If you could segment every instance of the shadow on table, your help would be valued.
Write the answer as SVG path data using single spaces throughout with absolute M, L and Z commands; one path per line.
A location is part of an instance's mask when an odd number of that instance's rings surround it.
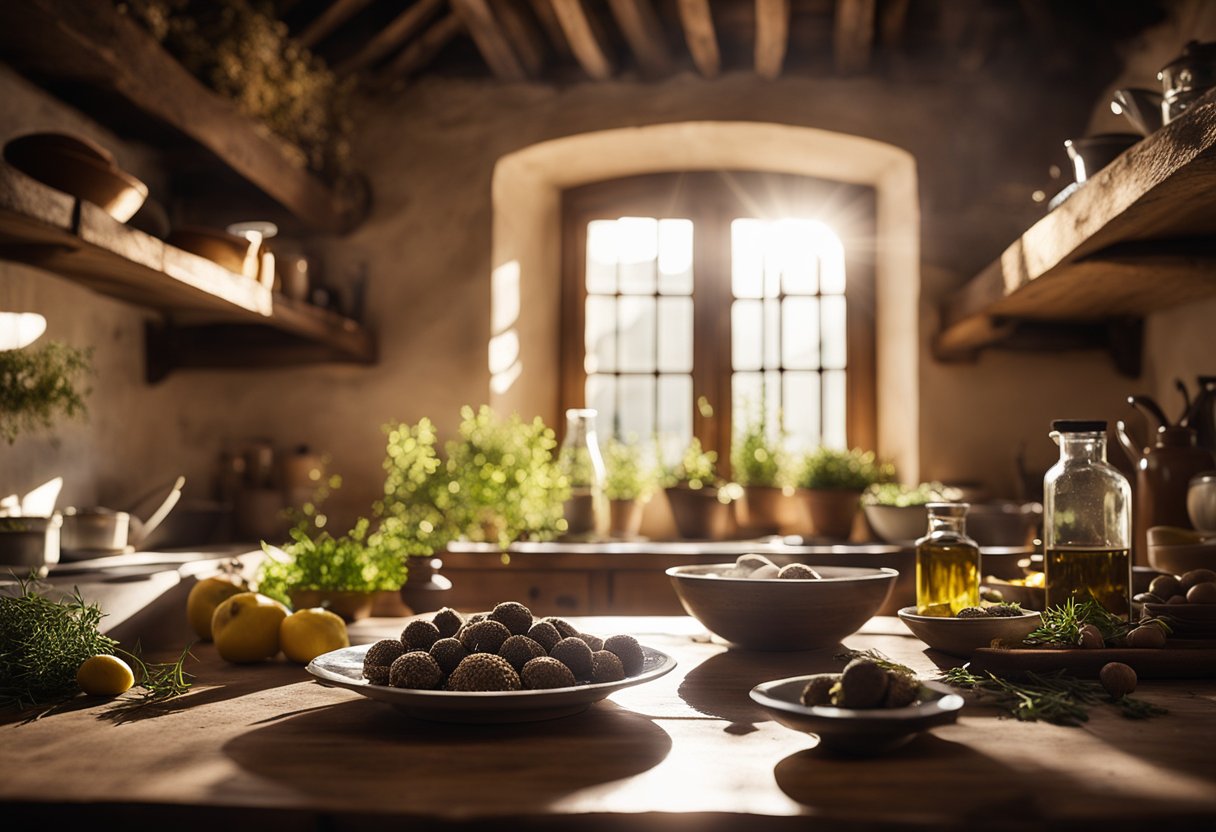
M 811 651 L 773 652 L 732 649 L 708 658 L 688 673 L 679 686 L 678 694 L 691 707 L 701 713 L 731 722 L 725 730 L 733 734 L 744 734 L 755 730 L 755 722 L 770 721 L 764 710 L 749 698 L 750 689 L 762 682 L 788 677 L 843 670 L 843 663 L 834 657 L 845 649 L 839 644 L 832 647 Z
M 641 774 L 662 762 L 672 749 L 671 737 L 649 719 L 605 700 L 574 716 L 536 722 L 480 725 L 418 721 L 374 701 L 354 700 L 305 711 L 253 729 L 228 742 L 222 750 L 244 770 L 310 798 L 393 811 L 441 813 L 470 804 L 511 812 L 541 811 L 555 801 L 577 791 Z

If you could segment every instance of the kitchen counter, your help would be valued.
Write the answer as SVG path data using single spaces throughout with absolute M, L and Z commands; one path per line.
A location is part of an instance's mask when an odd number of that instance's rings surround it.
M 127 714 L 118 703 L 79 699 L 66 709 L 29 723 L 7 713 L 0 724 L 0 790 L 9 829 L 58 828 L 77 823 L 103 828 L 168 823 L 174 828 L 309 830 L 390 828 L 553 829 L 858 829 L 892 825 L 912 829 L 1212 829 L 1216 823 L 1216 773 L 1210 746 L 1216 731 L 1216 682 L 1144 682 L 1138 694 L 1172 712 L 1149 722 L 1128 722 L 1109 707 L 1097 707 L 1084 727 L 1070 728 L 1007 720 L 969 704 L 958 723 L 924 734 L 889 755 L 871 759 L 840 759 L 823 755 L 814 737 L 781 727 L 750 701 L 746 692 L 759 681 L 840 668 L 831 650 L 803 653 L 737 653 L 712 642 L 696 622 L 684 617 L 579 618 L 578 627 L 601 635 L 627 631 L 679 660 L 679 668 L 654 682 L 623 690 L 579 715 L 545 722 L 495 726 L 466 726 L 415 721 L 376 701 L 314 683 L 301 667 L 281 661 L 237 667 L 221 661 L 210 644 L 194 647 L 195 690 L 168 705 Z M 844 643 L 852 648 L 876 648 L 930 676 L 936 664 L 898 620 L 878 617 Z M 401 619 L 370 619 L 351 628 L 356 643 L 400 633 Z

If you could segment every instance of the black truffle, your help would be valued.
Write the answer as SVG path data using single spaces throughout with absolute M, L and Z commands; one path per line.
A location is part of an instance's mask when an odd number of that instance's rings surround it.
M 507 627 L 512 635 L 522 635 L 527 634 L 533 623 L 532 613 L 528 608 L 517 602 L 503 602 L 496 605 L 494 609 L 489 613 L 488 619 L 497 621 Z
M 401 642 L 408 648 L 417 648 L 427 651 L 441 636 L 439 630 L 433 623 L 419 619 L 412 621 L 406 626 L 401 635 Z
M 570 669 L 576 679 L 581 680 L 590 679 L 592 672 L 592 652 L 585 642 L 575 636 L 561 639 L 550 652 L 550 656 L 560 661 Z
M 520 677 L 507 661 L 499 656 L 488 653 L 474 653 L 463 660 L 452 673 L 448 680 L 448 690 L 469 692 L 476 691 L 502 691 L 519 690 L 521 686 Z
M 547 621 L 542 621 L 534 624 L 528 632 L 527 635 L 542 646 L 548 653 L 563 637 L 553 624 Z
M 596 683 L 613 682 L 625 679 L 625 674 L 623 666 L 620 660 L 615 654 L 605 650 L 601 650 L 592 653 L 592 665 L 591 682 Z
M 1023 611 L 1018 604 L 1006 603 L 1000 603 L 986 608 L 987 615 L 991 617 L 1018 617 L 1022 615 Z
M 436 661 L 427 653 L 415 651 L 404 654 L 394 661 L 390 669 L 389 684 L 399 688 L 424 689 L 434 689 L 439 687 L 444 678 L 444 673 Z
M 875 662 L 857 658 L 847 665 L 841 677 L 839 693 L 835 704 L 841 707 L 853 709 L 868 709 L 882 706 L 889 683 L 889 673 Z
M 791 563 L 781 568 L 776 576 L 781 579 L 794 579 L 813 580 L 820 579 L 820 575 L 813 569 L 805 564 L 797 563 Z
M 568 667 L 556 659 L 549 657 L 539 657 L 531 660 L 525 664 L 521 675 L 524 687 L 528 689 L 549 689 L 574 686 L 576 682 L 574 676 Z
M 431 622 L 436 626 L 442 638 L 446 638 L 453 637 L 465 623 L 463 618 L 460 613 L 448 607 L 444 607 L 436 613 Z
M 484 620 L 475 623 L 467 624 L 461 631 L 459 635 L 461 642 L 469 653 L 475 653 L 484 652 L 496 654 L 503 644 L 511 634 L 504 625 L 497 621 Z
M 627 635 L 614 635 L 605 640 L 604 649 L 617 655 L 620 659 L 627 675 L 634 676 L 642 671 L 645 659 L 640 645 L 634 637 Z
M 820 674 L 811 678 L 802 691 L 801 698 L 802 704 L 809 706 L 824 706 L 831 705 L 831 690 L 839 681 L 841 677 L 837 674 Z
M 488 618 L 488 613 L 484 612 L 480 612 L 472 614 L 465 619 L 465 624 L 468 625 L 483 621 Z
M 374 684 L 387 685 L 389 681 L 389 672 L 391 664 L 404 653 L 403 644 L 399 640 L 391 639 L 385 639 L 372 644 L 365 655 L 363 666 L 363 676 Z
M 547 617 L 541 620 L 554 626 L 563 638 L 578 637 L 578 632 L 576 628 L 568 622 L 561 618 L 557 617 Z
M 437 662 L 445 674 L 450 674 L 469 653 L 457 639 L 448 637 L 437 640 L 430 650 L 430 654 Z
M 604 650 L 604 640 L 596 635 L 584 633 L 580 633 L 577 637 L 584 641 L 593 652 Z
M 889 682 L 882 706 L 889 708 L 897 708 L 906 707 L 916 701 L 920 688 L 920 683 L 915 678 L 904 673 L 889 671 Z
M 546 655 L 545 649 L 537 642 L 525 635 L 511 635 L 503 644 L 497 654 L 506 659 L 517 671 L 521 671 L 523 667 L 529 660 Z
M 960 619 L 971 618 L 984 618 L 988 617 L 987 611 L 980 607 L 967 607 L 958 611 L 955 617 Z

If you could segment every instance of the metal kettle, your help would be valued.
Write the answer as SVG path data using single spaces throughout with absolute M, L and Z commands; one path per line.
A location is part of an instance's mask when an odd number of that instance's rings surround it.
M 1163 95 L 1162 109 L 1163 123 L 1168 123 L 1182 114 L 1199 98 L 1216 85 L 1216 42 L 1202 43 L 1192 40 L 1185 45 L 1181 54 L 1158 72 L 1158 80 L 1162 83 Z

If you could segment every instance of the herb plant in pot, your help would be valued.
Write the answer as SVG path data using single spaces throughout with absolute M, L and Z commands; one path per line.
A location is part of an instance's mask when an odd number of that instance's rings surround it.
M 667 472 L 665 492 L 680 536 L 689 539 L 722 539 L 731 535 L 733 519 L 728 491 L 722 487 L 716 472 L 717 452 L 704 450 L 699 439 L 694 437 L 678 463 Z
M 840 540 L 849 539 L 863 491 L 874 483 L 890 481 L 894 475 L 893 467 L 889 463 L 879 462 L 873 452 L 856 449 L 843 450 L 821 447 L 805 457 L 798 481 L 809 514 L 813 533 L 818 536 Z
M 927 503 L 938 501 L 957 501 L 957 491 L 946 487 L 940 483 L 923 483 L 913 486 L 889 482 L 875 484 L 867 489 L 862 496 L 863 513 L 874 536 L 887 543 L 908 545 L 925 535 L 928 527 Z
M 783 486 L 781 459 L 783 455 L 779 444 L 770 444 L 762 421 L 757 419 L 745 426 L 737 435 L 732 446 L 731 461 L 733 478 L 743 488 L 743 498 L 735 503 L 737 521 L 741 527 L 754 534 L 774 534 L 790 524 L 790 501 Z
M 608 498 L 610 519 L 609 532 L 613 538 L 629 539 L 638 537 L 645 505 L 655 485 L 655 476 L 646 451 L 640 444 L 611 439 L 604 446 L 604 458 L 606 469 L 605 492 Z

